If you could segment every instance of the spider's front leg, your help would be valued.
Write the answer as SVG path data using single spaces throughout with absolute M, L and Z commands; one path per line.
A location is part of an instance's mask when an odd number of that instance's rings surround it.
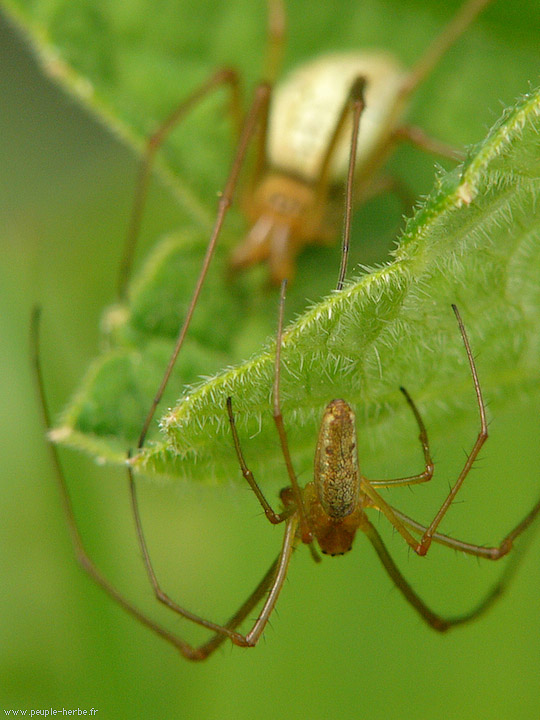
M 455 483 L 431 523 L 422 536 L 416 550 L 419 555 L 425 555 L 429 549 L 434 535 L 440 523 L 454 500 L 477 457 L 488 436 L 488 432 L 485 407 L 474 359 L 466 331 L 458 309 L 453 303 L 452 308 L 455 315 L 466 351 L 476 396 L 480 419 L 480 429 L 473 447 L 467 457 L 464 465 Z
M 437 528 L 454 500 L 488 436 L 485 408 L 477 372 L 469 341 L 462 319 L 456 306 L 452 305 L 458 324 L 466 352 L 473 381 L 480 418 L 480 429 L 474 445 L 467 457 L 462 470 L 444 502 L 428 527 L 423 528 L 420 541 L 413 537 L 407 528 L 411 526 L 403 521 L 401 514 L 396 512 L 380 495 L 374 488 L 413 484 L 427 481 L 432 478 L 434 468 L 429 447 L 427 432 L 419 412 L 407 391 L 402 387 L 401 389 L 414 415 L 420 431 L 419 438 L 424 451 L 425 467 L 423 472 L 416 475 L 388 480 L 372 480 L 362 479 L 362 490 L 370 500 L 371 505 L 382 512 L 416 553 L 421 556 L 426 555 L 437 532 Z

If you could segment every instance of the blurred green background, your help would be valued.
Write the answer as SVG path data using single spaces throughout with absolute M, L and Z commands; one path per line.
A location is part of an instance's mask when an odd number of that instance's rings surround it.
M 133 155 L 73 101 L 42 77 L 14 29 L 0 15 L 0 291 L 2 300 L 0 362 L 3 461 L 0 527 L 2 582 L 0 593 L 0 702 L 2 709 L 98 708 L 98 717 L 251 718 L 255 716 L 373 718 L 538 718 L 540 699 L 540 598 L 538 578 L 539 537 L 533 542 L 508 593 L 485 619 L 441 637 L 425 627 L 393 588 L 362 537 L 348 556 L 314 565 L 306 551 L 297 552 L 277 610 L 259 648 L 247 651 L 226 646 L 204 664 L 190 664 L 115 607 L 75 565 L 45 447 L 28 360 L 28 319 L 33 302 L 43 305 L 44 362 L 48 392 L 54 412 L 60 411 L 98 347 L 98 322 L 103 307 L 113 300 L 120 242 L 125 228 L 136 165 Z M 143 486 L 141 498 L 148 535 L 163 585 L 190 609 L 218 620 L 227 617 L 249 592 L 276 553 L 282 530 L 268 527 L 248 490 L 232 483 L 230 488 Z M 535 398 L 515 398 L 503 405 L 491 405 L 491 439 L 445 529 L 456 536 L 486 544 L 496 543 L 531 506 L 538 495 L 540 418 Z M 124 474 L 101 469 L 85 459 L 65 452 L 66 469 L 87 547 L 120 587 L 158 617 L 168 617 L 154 606 L 135 545 Z M 412 117 L 440 136 L 457 143 L 476 141 L 499 114 L 499 101 L 507 103 L 537 80 L 527 3 L 495 3 L 477 29 L 477 40 L 515 48 L 516 64 L 495 84 L 482 83 L 480 67 L 474 110 L 458 105 L 455 117 L 433 118 L 420 99 Z M 410 555 L 400 539 L 387 532 L 384 539 L 415 586 L 441 612 L 456 613 L 474 603 L 503 569 L 435 547 L 423 561 Z M 357 221 L 383 242 L 366 250 L 369 261 L 385 255 L 400 205 L 385 198 L 358 212 Z M 441 486 L 454 477 L 475 434 L 477 421 L 473 415 L 464 437 L 432 437 Z M 174 226 L 179 212 L 165 190 L 155 188 L 145 227 L 145 243 Z M 301 5 L 292 7 L 289 45 L 316 52 L 332 7 L 320 4 L 320 38 L 304 36 Z M 433 162 L 422 159 L 411 177 L 408 148 L 394 159 L 394 167 L 419 193 L 429 190 Z M 413 441 L 410 458 L 365 458 L 366 474 L 391 477 L 419 459 Z M 430 517 L 435 506 L 418 490 L 403 492 L 403 506 L 420 519 Z M 245 47 L 239 46 L 237 60 L 253 81 L 258 71 Z M 204 635 L 175 617 L 169 624 L 194 642 Z M 441 4 L 432 23 L 437 28 L 458 4 Z M 460 117 L 474 114 L 476 133 L 470 137 L 460 124 Z M 298 308 L 307 292 L 300 281 L 291 305 Z M 424 12 L 427 3 L 402 3 L 405 12 Z

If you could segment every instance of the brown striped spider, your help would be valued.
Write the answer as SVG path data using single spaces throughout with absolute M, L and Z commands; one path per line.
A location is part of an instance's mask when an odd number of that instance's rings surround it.
M 429 526 L 425 526 L 388 504 L 380 495 L 378 488 L 409 485 L 431 481 L 434 470 L 426 429 L 415 403 L 405 389 L 401 389 L 419 427 L 419 438 L 424 457 L 424 469 L 418 474 L 386 480 L 370 480 L 362 475 L 359 468 L 356 444 L 355 414 L 345 400 L 333 399 L 324 410 L 315 452 L 314 479 L 303 488 L 298 483 L 289 449 L 280 403 L 280 357 L 285 289 L 283 282 L 277 335 L 273 395 L 273 415 L 290 483 L 280 494 L 282 506 L 277 513 L 267 500 L 246 462 L 236 427 L 231 398 L 227 398 L 227 409 L 234 446 L 243 476 L 253 491 L 271 524 L 284 524 L 284 535 L 280 552 L 257 586 L 237 611 L 223 625 L 203 618 L 177 604 L 161 587 L 154 570 L 142 528 L 133 473 L 128 464 L 128 472 L 134 518 L 146 570 L 157 599 L 175 613 L 213 632 L 211 639 L 196 648 L 156 622 L 118 591 L 100 571 L 86 552 L 77 526 L 63 473 L 55 446 L 50 445 L 77 558 L 87 573 L 125 610 L 175 647 L 189 660 L 204 660 L 227 639 L 241 647 L 252 647 L 257 644 L 273 611 L 286 578 L 292 553 L 300 543 L 307 544 L 315 561 L 320 560 L 314 544 L 325 554 L 334 556 L 348 553 L 359 530 L 366 535 L 390 577 L 404 597 L 430 627 L 441 633 L 479 617 L 500 597 L 513 571 L 512 565 L 472 611 L 456 617 L 443 617 L 429 608 L 404 577 L 392 558 L 366 511 L 373 509 L 384 515 L 411 548 L 420 556 L 425 555 L 433 542 L 488 560 L 498 560 L 509 553 L 515 541 L 533 522 L 540 511 L 540 499 L 522 520 L 494 547 L 480 546 L 439 533 L 438 527 L 462 486 L 488 435 L 484 404 L 476 368 L 466 332 L 457 307 L 453 307 L 469 363 L 480 418 L 480 431 L 457 479 Z M 50 426 L 39 361 L 36 315 L 34 323 L 34 356 L 46 425 Z M 248 616 L 264 599 L 263 605 L 250 630 L 243 635 L 238 629 Z

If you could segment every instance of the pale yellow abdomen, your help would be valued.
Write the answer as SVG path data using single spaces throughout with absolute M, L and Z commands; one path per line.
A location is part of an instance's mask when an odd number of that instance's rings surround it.
M 394 128 L 401 112 L 400 90 L 407 73 L 390 54 L 382 52 L 352 52 L 324 55 L 294 70 L 276 89 L 272 102 L 267 149 L 269 165 L 301 178 L 308 182 L 315 182 L 319 179 L 321 165 L 342 109 L 347 100 L 353 81 L 361 75 L 367 78 L 365 94 L 366 106 L 361 118 L 357 152 L 357 172 L 362 167 Z M 331 182 L 339 182 L 346 176 L 350 151 L 351 128 L 349 120 L 343 130 L 331 164 L 330 176 Z

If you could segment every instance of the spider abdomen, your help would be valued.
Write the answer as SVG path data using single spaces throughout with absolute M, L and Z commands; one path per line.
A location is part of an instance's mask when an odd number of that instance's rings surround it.
M 322 420 L 317 443 L 314 470 L 314 483 L 320 503 L 329 517 L 337 520 L 345 518 L 355 510 L 358 504 L 360 484 L 356 443 L 356 429 L 354 412 L 344 400 L 336 399 L 327 404 Z
M 303 65 L 287 77 L 276 89 L 272 104 L 267 151 L 270 165 L 302 178 L 307 182 L 316 183 L 320 175 L 322 164 L 340 113 L 355 79 L 363 76 L 366 80 L 366 108 L 362 116 L 357 151 L 357 169 L 361 170 L 391 131 L 403 110 L 400 100 L 400 92 L 406 73 L 394 58 L 387 53 L 351 51 L 323 56 Z M 346 175 L 350 150 L 351 119 L 343 130 L 331 165 L 330 176 L 332 183 L 341 181 Z

